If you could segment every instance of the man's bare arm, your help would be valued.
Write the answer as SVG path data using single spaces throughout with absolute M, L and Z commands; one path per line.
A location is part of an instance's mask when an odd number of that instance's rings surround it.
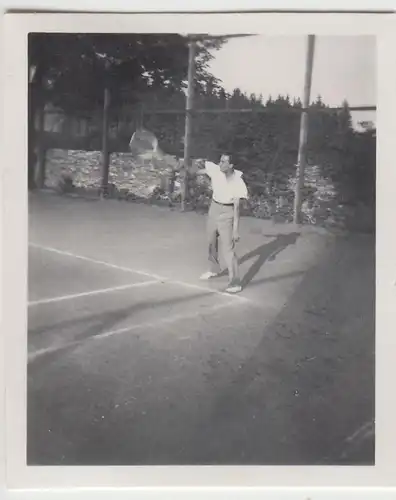
M 188 174 L 192 176 L 198 176 L 207 175 L 207 172 L 205 168 L 205 164 L 204 160 L 199 160 L 195 162 L 194 162 L 192 166 L 188 169 Z M 183 160 L 181 160 L 176 170 L 180 172 L 184 168 L 184 164 Z

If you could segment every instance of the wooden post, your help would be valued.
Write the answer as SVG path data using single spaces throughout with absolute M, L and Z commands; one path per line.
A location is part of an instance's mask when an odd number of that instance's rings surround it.
M 30 66 L 29 69 L 28 96 L 28 152 L 28 159 L 28 189 L 33 191 L 36 187 L 36 167 L 37 161 L 35 147 L 37 142 L 36 119 L 37 100 L 39 96 L 40 92 L 37 76 L 37 66 Z
M 36 185 L 39 189 L 43 189 L 45 187 L 46 171 L 46 146 L 44 143 L 44 137 L 45 129 L 44 131 L 45 119 L 45 103 L 40 101 L 40 105 L 38 109 L 38 125 L 36 145 L 37 155 L 37 164 L 36 181 Z
M 36 186 L 35 183 L 35 179 L 36 157 L 35 153 L 36 131 L 36 125 L 35 106 L 33 102 L 35 98 L 35 82 L 29 82 L 28 93 L 28 159 L 27 157 L 28 163 L 28 190 L 34 190 Z
M 315 39 L 315 35 L 309 35 L 308 37 L 306 61 L 303 106 L 304 109 L 301 116 L 300 131 L 299 145 L 297 167 L 297 180 L 295 189 L 294 208 L 294 223 L 297 224 L 301 223 L 302 192 L 304 185 L 304 178 L 307 155 L 308 120 L 307 108 L 309 107 L 311 90 L 313 66 Z
M 189 46 L 188 75 L 188 85 L 186 103 L 185 129 L 184 142 L 184 157 L 182 177 L 181 202 L 181 210 L 185 211 L 185 205 L 188 189 L 188 176 L 191 159 L 191 144 L 192 122 L 192 114 L 194 99 L 194 83 L 196 71 L 195 61 L 196 49 L 196 41 L 190 39 Z
M 144 104 L 142 103 L 140 103 L 139 114 L 139 124 L 138 128 L 141 129 L 145 128 L 144 127 L 144 121 L 145 123 L 144 116 Z
M 109 111 L 110 99 L 110 92 L 107 86 L 104 91 L 103 119 L 102 126 L 102 176 L 101 197 L 105 196 L 108 192 L 109 172 L 109 157 L 108 134 Z

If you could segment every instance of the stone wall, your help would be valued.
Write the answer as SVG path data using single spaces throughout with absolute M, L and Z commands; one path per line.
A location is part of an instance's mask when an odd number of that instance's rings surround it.
M 129 153 L 115 153 L 110 156 L 109 180 L 111 195 L 122 199 L 136 199 L 178 203 L 180 199 L 180 182 L 176 173 L 174 177 L 173 188 L 169 194 L 169 185 L 166 181 L 179 162 L 174 156 L 167 156 L 162 160 L 134 156 Z M 303 195 L 303 206 L 304 220 L 311 224 L 353 229 L 372 232 L 375 228 L 375 213 L 372 207 L 360 206 L 347 207 L 339 204 L 336 189 L 331 181 L 322 177 L 319 166 L 308 166 L 305 173 L 305 185 Z M 46 163 L 46 186 L 58 190 L 63 178 L 70 177 L 74 188 L 98 191 L 101 184 L 101 152 L 97 151 L 89 152 L 83 151 L 52 149 L 47 152 Z M 251 195 L 248 202 L 243 204 L 242 214 L 266 219 L 270 218 L 285 222 L 292 220 L 294 191 L 296 181 L 294 177 L 285 178 L 284 186 L 278 187 L 275 192 L 269 193 L 264 185 L 249 181 L 247 176 L 247 184 Z M 202 177 L 190 180 L 188 200 L 193 209 L 206 211 L 210 203 L 211 197 L 210 180 Z
M 114 185 L 117 189 L 145 199 L 150 196 L 154 190 L 163 184 L 166 173 L 172 170 L 176 163 L 176 158 L 168 157 L 161 161 L 134 157 L 129 153 L 115 153 L 110 155 L 109 183 Z M 101 152 L 97 151 L 92 152 L 52 149 L 47 152 L 46 161 L 46 187 L 57 189 L 65 176 L 71 177 L 74 186 L 78 188 L 93 189 L 99 189 L 101 182 Z

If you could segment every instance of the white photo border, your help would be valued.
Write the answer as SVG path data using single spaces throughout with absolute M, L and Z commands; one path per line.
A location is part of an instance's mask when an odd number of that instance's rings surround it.
M 396 239 L 393 234 L 394 218 L 392 213 L 396 172 L 394 165 L 394 127 L 396 112 L 396 34 L 394 16 L 385 14 L 170 14 L 55 14 L 7 14 L 4 19 L 4 47 L 3 56 L 4 92 L 3 149 L 5 154 L 2 167 L 2 277 L 2 329 L 5 333 L 6 430 L 6 486 L 11 489 L 108 488 L 141 488 L 152 487 L 171 488 L 178 487 L 233 488 L 236 495 L 240 488 L 293 488 L 292 494 L 310 488 L 372 488 L 396 486 L 396 429 L 395 424 L 396 392 L 392 386 L 396 378 L 394 356 L 396 345 L 393 322 L 396 300 L 396 261 Z M 377 39 L 377 201 L 376 270 L 376 465 L 372 467 L 334 467 L 330 466 L 298 467 L 227 466 L 95 467 L 26 467 L 26 393 L 27 307 L 27 194 L 26 183 L 27 129 L 27 36 L 30 32 L 189 32 L 221 34 L 225 25 L 228 33 L 250 33 L 272 35 L 374 35 Z M 96 498 L 114 491 L 95 490 Z M 360 491 L 359 498 L 364 498 L 364 492 Z M 169 490 L 173 498 L 177 493 Z

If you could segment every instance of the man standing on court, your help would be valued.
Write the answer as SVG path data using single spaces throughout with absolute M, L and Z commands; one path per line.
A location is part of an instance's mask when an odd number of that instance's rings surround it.
M 235 250 L 235 244 L 239 239 L 240 204 L 240 200 L 248 197 L 247 187 L 242 177 L 242 172 L 235 169 L 230 160 L 230 155 L 222 154 L 219 165 L 208 161 L 202 162 L 196 175 L 208 175 L 211 180 L 213 194 L 208 216 L 207 230 L 208 234 L 208 254 L 210 266 L 209 270 L 202 275 L 201 279 L 206 280 L 214 278 L 219 275 L 221 271 L 219 259 L 219 237 L 225 262 L 227 266 L 229 275 L 229 283 L 225 291 L 232 293 L 239 293 L 242 289 L 239 273 L 238 261 Z

